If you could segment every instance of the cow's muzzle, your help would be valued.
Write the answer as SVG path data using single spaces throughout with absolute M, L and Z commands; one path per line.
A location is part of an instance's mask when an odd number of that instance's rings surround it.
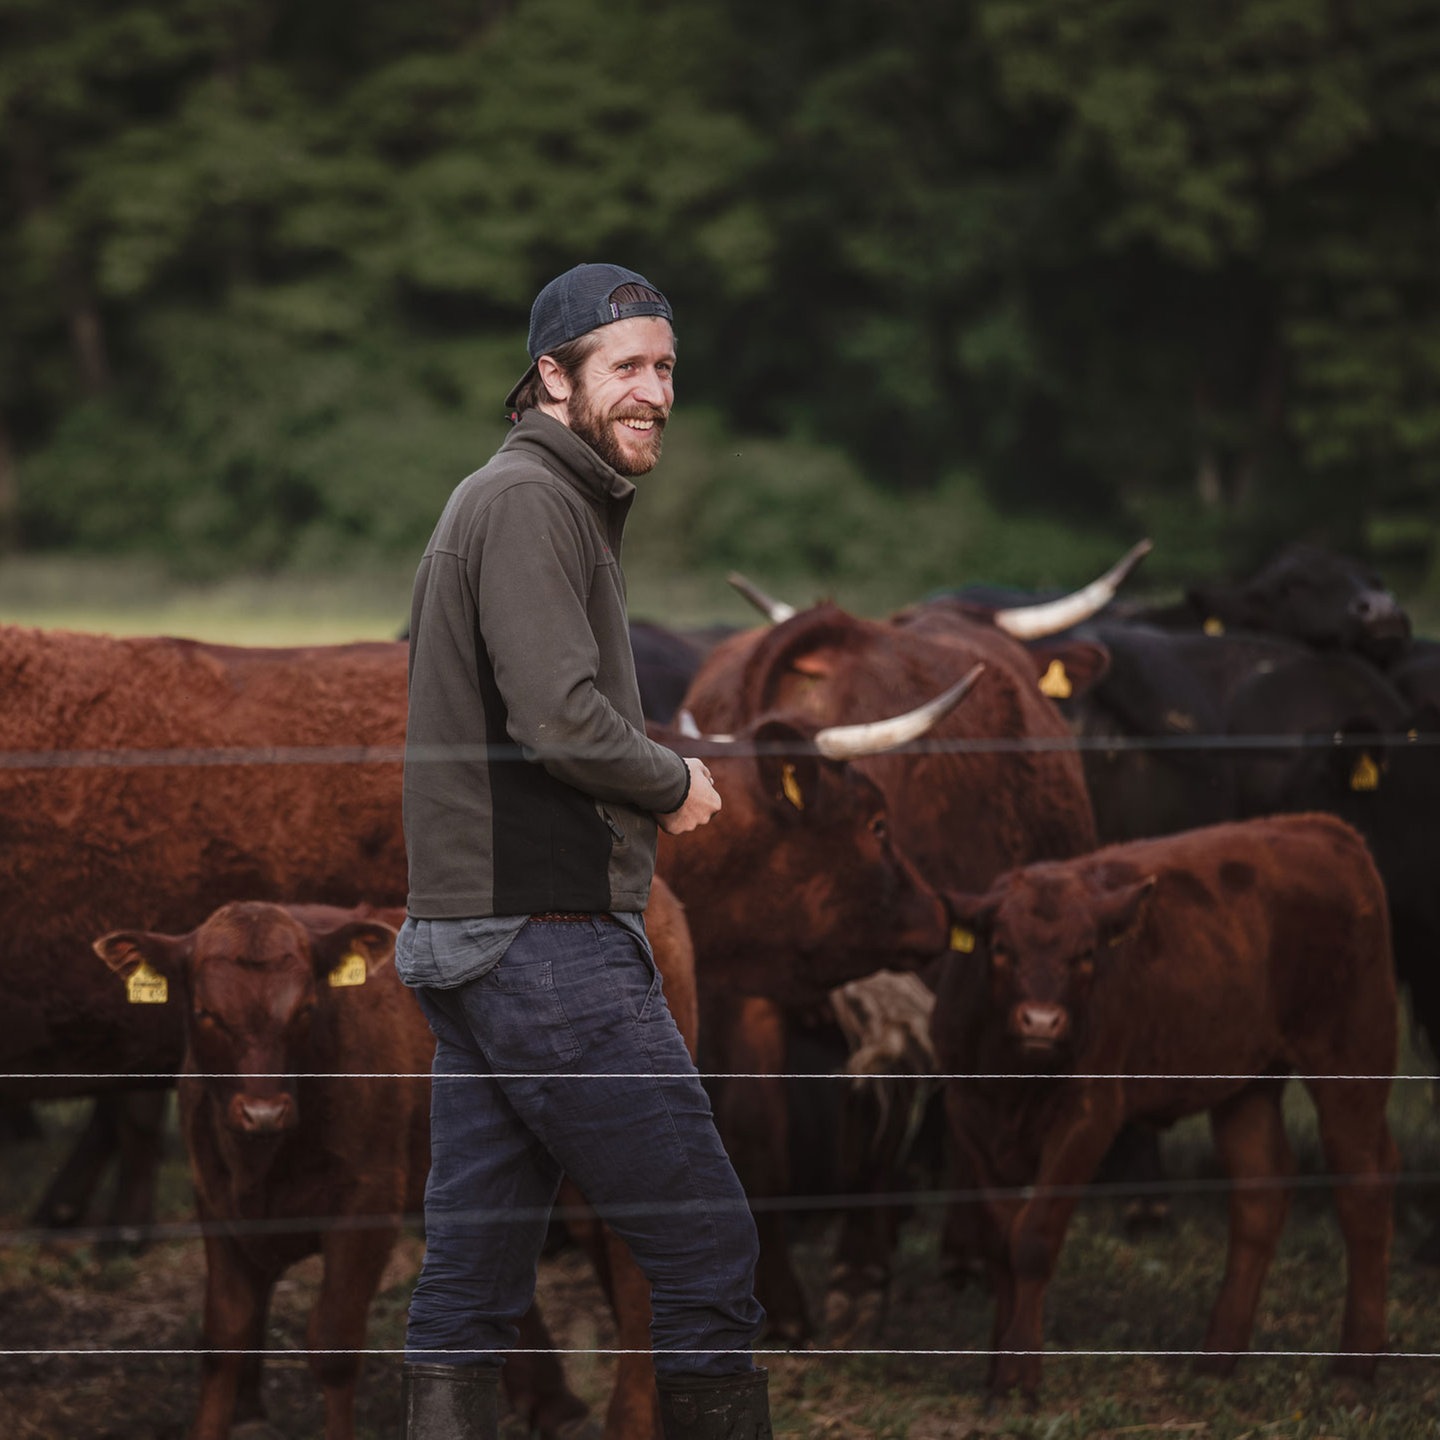
M 1014 1006 L 1010 1014 L 1009 1033 L 1027 1055 L 1039 1058 L 1054 1055 L 1068 1039 L 1070 1031 L 1070 1016 L 1063 1006 L 1048 1003 L 1025 1001 Z
M 296 1102 L 288 1095 L 257 1096 L 240 1093 L 232 1097 L 228 1109 L 228 1119 L 231 1127 L 243 1134 L 257 1137 L 278 1135 L 294 1128 L 297 1122 Z

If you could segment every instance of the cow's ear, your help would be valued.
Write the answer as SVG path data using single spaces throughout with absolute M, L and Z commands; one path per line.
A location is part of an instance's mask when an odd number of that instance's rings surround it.
M 1098 684 L 1110 669 L 1111 659 L 1108 648 L 1095 642 L 1059 638 L 1051 639 L 1046 638 L 1027 643 L 1026 648 L 1036 665 L 1039 687 L 1046 696 L 1058 702 L 1079 698 Z
M 1379 727 L 1371 717 L 1354 717 L 1346 720 L 1335 729 L 1335 740 L 1347 742 L 1338 745 L 1327 756 L 1332 781 L 1341 791 L 1366 792 L 1379 790 L 1389 765 L 1388 745 Z
M 93 942 L 92 948 L 113 972 L 128 979 L 144 965 L 172 980 L 181 980 L 192 948 L 193 935 L 175 936 L 152 932 L 118 931 L 105 934 Z
M 819 803 L 822 787 L 822 766 L 826 764 L 816 752 L 811 737 L 795 727 L 780 721 L 771 721 L 758 726 L 754 733 L 757 766 L 762 794 L 783 813 L 807 814 Z
M 1157 881 L 1157 876 L 1152 875 L 1115 886 L 1101 893 L 1096 910 L 1097 935 L 1101 947 L 1114 947 L 1129 938 L 1141 924 L 1147 900 Z
M 944 897 L 951 924 L 949 952 L 960 954 L 973 954 L 988 946 L 999 901 L 992 894 L 976 895 L 948 891 Z
M 330 929 L 310 931 L 311 948 L 317 979 L 324 978 L 334 987 L 363 984 L 376 967 L 393 953 L 397 931 L 384 923 L 374 920 L 353 920 Z

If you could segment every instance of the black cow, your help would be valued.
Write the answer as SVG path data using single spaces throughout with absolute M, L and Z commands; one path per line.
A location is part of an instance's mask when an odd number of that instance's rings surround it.
M 1381 663 L 1396 654 L 1405 644 L 1411 629 L 1409 617 L 1376 573 L 1357 560 L 1307 544 L 1293 543 L 1283 548 L 1253 575 L 1241 581 L 1201 581 L 1188 586 L 1184 599 L 1176 604 L 1132 611 L 1130 617 L 1173 628 L 1207 628 L 1212 632 L 1242 630 L 1286 636 L 1318 649 L 1351 651 Z

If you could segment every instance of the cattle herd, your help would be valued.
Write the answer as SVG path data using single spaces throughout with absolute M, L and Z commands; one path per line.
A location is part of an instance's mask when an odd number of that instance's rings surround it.
M 1440 1040 L 1440 891 L 1429 872 L 1440 799 L 1440 646 L 1413 638 L 1405 612 L 1368 570 L 1332 553 L 1292 546 L 1243 583 L 1194 585 L 1179 604 L 1145 608 L 1122 593 L 1143 545 L 1093 587 L 1057 600 L 967 588 L 929 597 L 884 620 L 861 619 L 828 602 L 798 612 L 743 586 L 768 614 L 760 628 L 684 634 L 637 622 L 632 633 L 651 734 L 684 754 L 704 754 L 726 803 L 703 831 L 662 842 L 649 925 L 673 1010 L 708 1080 L 718 1121 L 762 1228 L 760 1294 L 780 1343 L 872 1339 L 888 1281 L 896 1228 L 883 1209 L 846 1208 L 819 1327 L 790 1258 L 777 1200 L 802 1187 L 814 1135 L 827 1134 L 838 1183 L 861 1193 L 898 1189 L 923 1112 L 939 1115 L 940 1161 L 953 1192 L 940 1247 L 952 1274 L 984 1273 L 994 1293 L 992 1391 L 1038 1390 L 1044 1297 L 1078 1193 L 1122 1142 L 1132 1156 L 1175 1120 L 1207 1112 L 1231 1191 L 1228 1265 L 1202 1346 L 1221 1372 L 1246 1348 L 1293 1172 L 1279 1098 L 1292 1074 L 1312 1095 L 1346 1251 L 1337 1366 L 1367 1377 L 1383 1349 L 1397 1153 L 1385 1120 L 1404 994 L 1424 1040 Z M 264 1315 L 275 1281 L 296 1259 L 319 1252 L 326 1268 L 307 1338 L 332 1440 L 350 1436 L 369 1306 L 404 1217 L 418 1212 L 428 1156 L 429 1032 L 389 961 L 406 887 L 399 804 L 407 655 L 404 641 L 280 650 L 0 627 L 4 708 L 0 1100 L 93 1095 L 95 1120 L 40 1205 L 37 1223 L 57 1227 L 85 1215 L 103 1168 L 118 1165 L 110 1232 L 139 1240 L 151 1218 L 161 1099 L 175 1083 L 206 1250 L 205 1358 L 192 1437 L 209 1440 L 260 1414 Z M 526 1319 L 527 1357 L 506 1368 L 510 1404 L 539 1435 L 572 1433 L 581 1413 L 537 1310 Z M 644 1351 L 649 1298 L 627 1255 L 575 1196 L 566 1213 L 603 1279 L 625 1350 Z M 604 1430 L 614 1440 L 657 1433 L 649 1363 L 623 1358 Z M 817 1126 L 791 1082 L 807 1054 L 814 1066 L 903 1077 L 823 1091 L 834 1103 Z

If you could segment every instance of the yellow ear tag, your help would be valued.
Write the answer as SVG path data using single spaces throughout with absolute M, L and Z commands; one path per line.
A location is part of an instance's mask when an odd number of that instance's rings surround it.
M 1052 699 L 1070 698 L 1074 690 L 1062 662 L 1058 659 L 1053 659 L 1039 683 L 1041 693 Z
M 163 1004 L 168 1002 L 168 983 L 166 977 L 155 970 L 147 962 L 143 962 L 126 978 L 127 1002 L 133 1004 Z
M 1350 778 L 1350 788 L 1355 791 L 1372 791 L 1377 789 L 1380 781 L 1380 769 L 1368 753 L 1362 752 L 1354 765 Z
M 955 924 L 951 929 L 949 946 L 951 950 L 963 953 L 973 953 L 976 942 L 973 932 Z
M 330 971 L 327 978 L 330 986 L 337 988 L 364 985 L 367 979 L 367 969 L 365 959 L 357 953 L 351 952 L 345 956 L 339 964 Z
M 1207 636 L 1217 637 L 1225 634 L 1225 627 L 1222 621 L 1217 617 L 1212 616 L 1205 620 L 1202 627 L 1203 631 Z
M 795 774 L 795 768 L 791 763 L 783 766 L 782 777 L 782 787 L 785 798 L 798 810 L 804 810 L 803 796 Z

